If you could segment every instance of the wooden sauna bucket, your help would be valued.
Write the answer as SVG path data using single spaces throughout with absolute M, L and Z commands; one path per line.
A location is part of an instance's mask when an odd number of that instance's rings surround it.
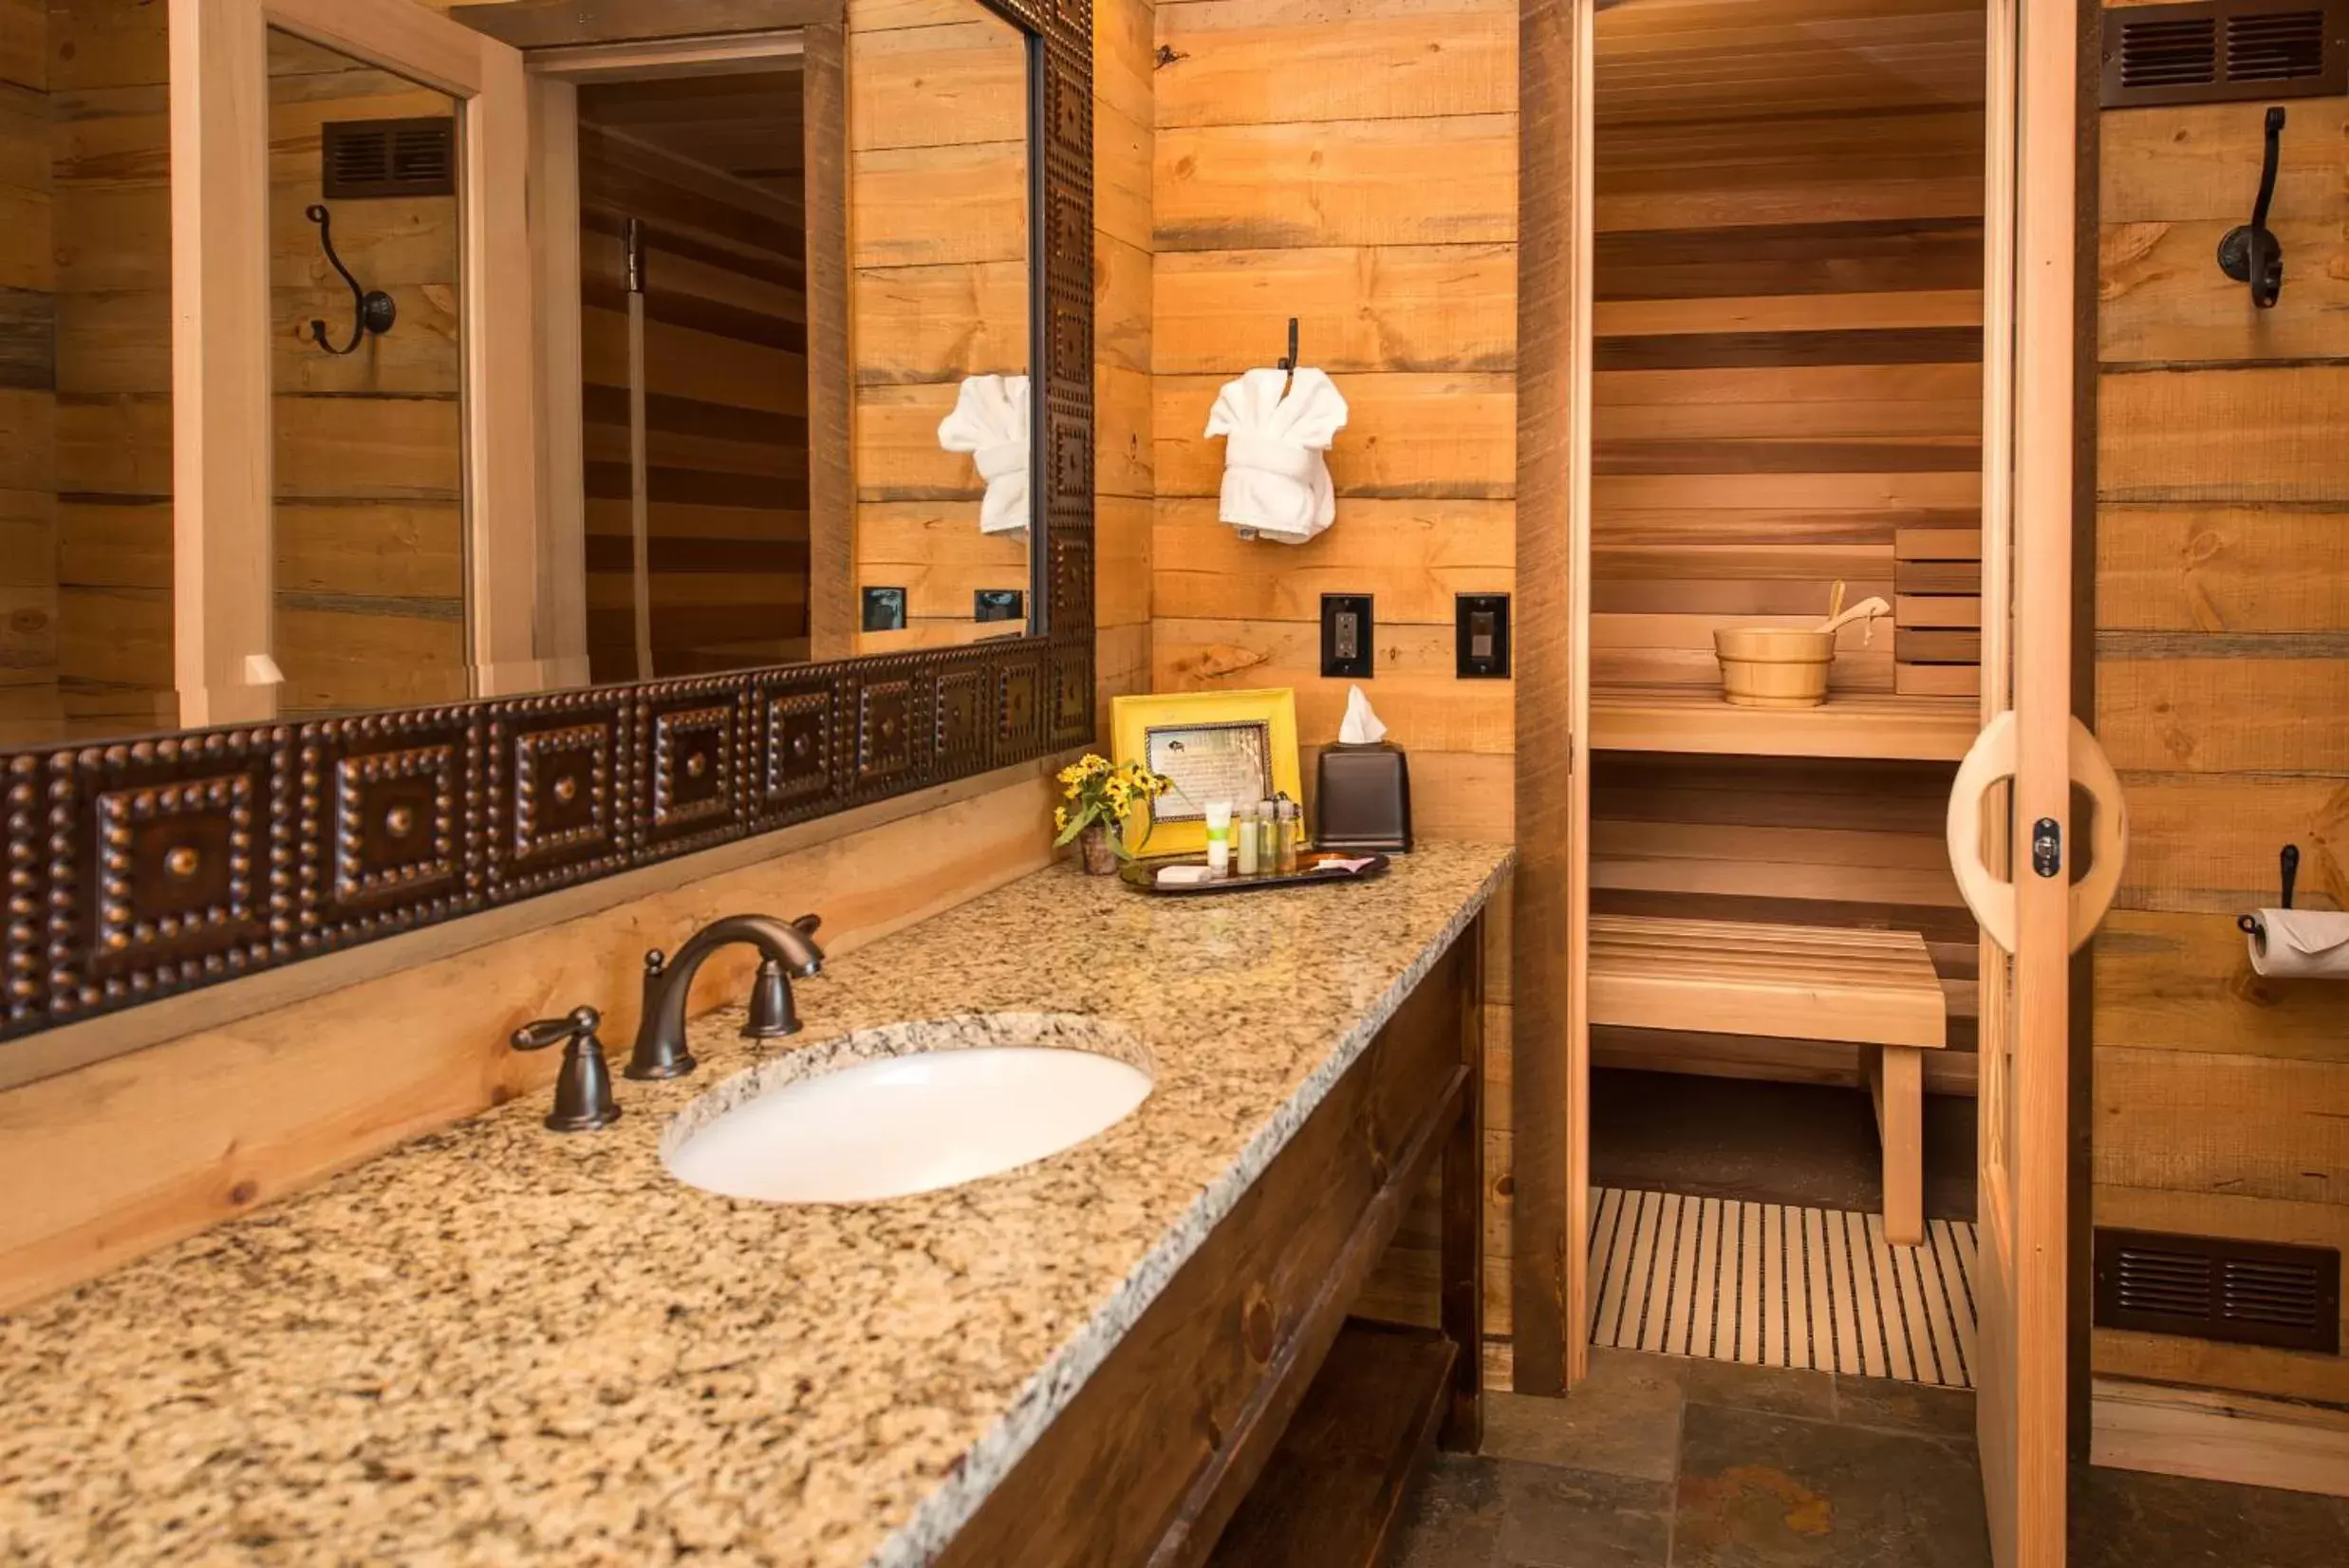
M 1801 708 L 1825 703 L 1830 669 L 1836 657 L 1836 632 L 1785 627 L 1749 627 L 1714 630 L 1715 647 L 1722 673 L 1724 700 L 1733 704 L 1762 708 Z

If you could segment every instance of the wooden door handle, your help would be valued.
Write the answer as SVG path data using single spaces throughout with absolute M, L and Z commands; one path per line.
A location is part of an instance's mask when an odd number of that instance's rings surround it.
M 2087 943 L 2107 913 L 2115 898 L 2125 864 L 2128 822 L 2125 796 L 2115 770 L 2093 733 L 2076 716 L 2071 721 L 2068 765 L 2070 778 L 2095 802 L 2092 834 L 2093 854 L 2089 872 L 2070 888 L 2070 946 L 2075 952 Z
M 1959 766 L 1952 787 L 1946 820 L 1948 855 L 1963 899 L 1985 933 L 2003 950 L 2011 954 L 2015 949 L 2016 902 L 2013 885 L 1985 867 L 1982 853 L 1982 800 L 1988 788 L 2016 772 L 2016 716 L 2011 709 L 1999 712 L 1981 731 Z
M 2016 719 L 2011 709 L 1998 714 L 1980 733 L 1960 766 L 1953 784 L 1946 821 L 1947 848 L 1961 895 L 1986 934 L 2005 952 L 2014 953 L 2016 940 L 2016 895 L 2012 883 L 1985 867 L 1981 856 L 1982 799 L 1991 786 L 2013 775 L 2016 770 Z M 2117 888 L 2126 859 L 2127 808 L 2118 778 L 2094 735 L 2075 717 L 2071 721 L 2067 751 L 2067 774 L 2094 801 L 2090 872 L 2069 888 L 2069 948 L 2076 951 L 2088 941 L 2109 909 Z

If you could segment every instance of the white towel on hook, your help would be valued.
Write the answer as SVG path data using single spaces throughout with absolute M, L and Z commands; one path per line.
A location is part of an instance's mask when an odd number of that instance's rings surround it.
M 1296 368 L 1285 397 L 1282 388 L 1290 374 L 1277 368 L 1252 369 L 1221 388 L 1205 431 L 1207 437 L 1226 436 L 1226 466 L 1221 488 L 1220 517 L 1246 538 L 1261 537 L 1300 545 L 1330 527 L 1334 517 L 1333 493 L 1324 456 L 1349 417 L 1347 404 L 1328 376 L 1317 368 Z
M 980 505 L 979 527 L 984 534 L 1024 535 L 1029 528 L 1031 439 L 1029 377 L 990 374 L 966 378 L 960 383 L 956 408 L 939 425 L 938 439 L 943 451 L 970 453 L 986 489 Z

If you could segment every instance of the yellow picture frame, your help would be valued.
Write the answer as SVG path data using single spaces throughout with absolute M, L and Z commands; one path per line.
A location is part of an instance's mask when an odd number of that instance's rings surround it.
M 1284 688 L 1124 696 L 1112 699 L 1111 736 L 1115 762 L 1141 760 L 1177 779 L 1177 787 L 1157 801 L 1147 822 L 1138 817 L 1127 823 L 1126 843 L 1130 853 L 1155 855 L 1196 853 L 1204 849 L 1203 800 L 1195 797 L 1210 787 L 1238 806 L 1280 793 L 1303 805 L 1294 688 Z M 1236 775 L 1244 768 L 1260 792 L 1242 800 L 1243 787 Z M 1185 769 L 1180 752 L 1200 754 L 1198 766 Z

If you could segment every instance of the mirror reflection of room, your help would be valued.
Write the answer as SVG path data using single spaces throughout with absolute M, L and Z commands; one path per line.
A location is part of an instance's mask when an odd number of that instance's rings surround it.
M 8 59 L 8 90 L 0 93 L 0 744 L 28 745 L 173 727 L 177 721 L 172 654 L 173 529 L 171 303 L 171 195 L 167 163 L 168 127 L 160 105 L 170 64 L 161 9 L 140 16 L 120 0 L 56 0 L 47 11 L 47 49 Z
M 803 73 L 793 58 L 726 75 L 583 84 L 578 96 L 587 644 L 591 679 L 599 684 L 802 661 L 810 657 L 809 290 L 804 191 Z
M 1022 634 L 1030 618 L 1031 274 L 1026 38 L 974 0 L 937 0 L 904 13 L 908 26 L 865 26 L 850 16 L 850 195 L 857 403 L 856 556 L 858 650 L 876 653 Z
M 466 641 L 460 246 L 456 102 L 445 94 L 273 28 L 269 32 L 271 305 L 273 638 L 280 718 L 461 700 L 471 695 Z
M 969 0 L 855 17 L 816 102 L 832 125 L 811 134 L 805 50 L 773 36 L 736 60 L 557 71 L 576 90 L 579 194 L 577 488 L 548 490 L 534 587 L 481 551 L 506 519 L 479 516 L 467 427 L 482 359 L 466 341 L 465 104 L 449 94 L 274 26 L 266 34 L 267 268 L 270 475 L 266 513 L 206 509 L 207 564 L 175 562 L 190 546 L 174 504 L 173 215 L 168 9 L 129 0 L 57 0 L 47 9 L 47 47 L 0 113 L 0 745 L 151 734 L 233 716 L 300 719 L 569 685 L 689 675 L 1025 634 L 1032 611 L 1029 45 L 1018 29 Z M 224 560 L 267 562 L 266 612 L 219 627 L 193 583 Z M 481 629 L 494 601 L 533 605 L 535 657 L 488 673 Z M 202 677 L 202 646 L 227 641 L 235 669 Z M 228 679 L 234 700 L 183 695 Z

